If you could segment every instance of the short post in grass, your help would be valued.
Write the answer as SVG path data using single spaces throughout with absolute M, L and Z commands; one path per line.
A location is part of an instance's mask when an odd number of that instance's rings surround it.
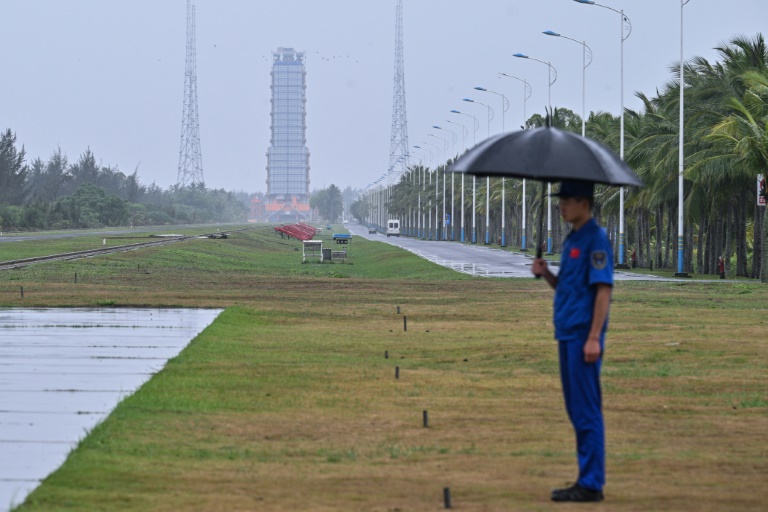
M 74 275 L 74 283 L 77 283 L 77 272 L 75 272 Z
M 24 299 L 24 289 L 22 285 L 20 288 L 20 293 L 21 299 Z
M 399 379 L 400 374 L 400 370 L 398 365 L 395 369 L 395 378 L 398 379 Z
M 396 306 L 397 312 L 397 314 L 401 314 L 400 307 L 401 306 Z
M 403 319 L 404 331 L 407 331 L 407 317 L 405 316 L 403 316 Z
M 451 501 L 450 487 L 445 487 L 443 490 L 444 508 L 448 509 L 452 508 Z
M 423 410 L 423 427 L 425 428 L 429 428 L 428 410 Z
M 384 355 L 385 359 L 388 359 L 388 352 L 386 349 Z

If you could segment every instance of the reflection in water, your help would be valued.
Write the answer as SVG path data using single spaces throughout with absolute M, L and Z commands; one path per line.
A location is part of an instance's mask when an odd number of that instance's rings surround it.
M 5 512 L 13 504 L 18 504 L 50 473 L 63 463 L 69 451 L 126 396 L 132 393 L 164 366 L 168 359 L 176 356 L 190 341 L 216 318 L 222 310 L 162 309 L 0 309 L 0 512 Z

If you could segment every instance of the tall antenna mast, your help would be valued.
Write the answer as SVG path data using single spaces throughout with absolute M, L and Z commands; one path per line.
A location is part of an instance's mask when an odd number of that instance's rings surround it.
M 404 64 L 403 45 L 403 0 L 398 0 L 396 10 L 395 62 L 393 111 L 391 137 L 391 144 L 388 174 L 395 172 L 403 172 L 407 169 L 409 144 L 408 139 L 406 106 Z
M 196 7 L 193 0 L 187 0 L 186 64 L 181 139 L 177 185 L 182 187 L 194 184 L 204 184 L 200 141 L 197 86 L 196 55 Z

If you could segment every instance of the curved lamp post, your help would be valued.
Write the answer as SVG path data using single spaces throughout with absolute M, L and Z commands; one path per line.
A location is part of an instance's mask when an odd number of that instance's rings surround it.
M 486 192 L 486 221 L 485 244 L 486 246 L 490 243 L 489 220 L 489 214 L 490 210 L 489 206 L 490 202 L 490 176 L 487 177 Z M 468 98 L 463 98 L 464 101 L 484 106 L 487 108 L 487 137 L 490 137 L 490 123 L 494 116 L 494 111 L 488 104 Z
M 506 225 L 505 220 L 505 177 L 502 177 L 502 194 L 501 217 L 501 230 L 502 234 L 501 241 L 501 246 L 506 248 L 506 236 L 505 229 Z M 473 89 L 480 91 L 492 93 L 502 98 L 502 133 L 505 133 L 505 113 L 509 108 L 509 102 L 504 94 L 482 87 L 476 87 Z M 488 243 L 487 239 L 485 243 Z
M 446 206 L 446 177 L 447 155 L 446 156 L 447 149 L 450 145 L 447 139 L 437 135 L 431 134 L 427 135 L 440 139 L 444 142 L 444 147 L 443 154 L 444 158 L 443 169 L 443 176 L 442 213 L 442 239 L 445 240 L 447 239 Z
M 426 193 L 425 192 L 426 182 L 425 168 L 422 166 L 420 174 L 421 188 L 419 192 L 418 198 L 419 224 L 418 234 L 419 238 L 425 238 L 425 234 L 427 227 L 426 222 L 426 218 L 421 205 L 421 200 L 422 192 Z M 412 146 L 420 150 L 429 152 L 431 162 L 431 150 L 422 147 L 417 145 Z
M 629 18 L 625 15 L 623 10 L 618 10 L 608 6 L 600 4 L 591 0 L 574 0 L 575 2 L 583 4 L 592 5 L 608 9 L 620 15 L 621 58 L 621 77 L 620 86 L 621 106 L 620 129 L 620 156 L 623 161 L 624 158 L 624 73 L 624 42 L 630 35 L 632 30 L 632 26 Z M 622 268 L 626 268 L 625 259 L 625 238 L 624 227 L 625 223 L 624 214 L 624 187 L 620 187 L 620 208 L 619 231 L 619 263 L 617 267 Z M 686 2 L 689 0 L 681 0 Z
M 548 69 L 548 104 L 550 111 L 550 115 L 552 115 L 551 92 L 551 86 L 557 81 L 557 72 L 550 62 L 533 58 L 521 53 L 515 53 L 514 57 L 522 58 L 538 62 L 547 65 Z M 551 183 L 548 183 L 547 214 L 547 254 L 552 254 L 552 242 L 551 231 L 552 227 L 551 210 Z
M 421 194 L 423 189 L 422 178 L 424 170 L 423 160 L 428 158 L 423 147 L 416 145 L 412 146 L 421 151 L 421 153 L 417 153 L 422 159 L 420 163 L 419 174 L 416 180 L 418 185 L 422 187 L 417 187 L 418 193 L 417 216 L 416 228 L 417 226 L 416 236 L 420 239 L 423 235 L 422 213 L 421 204 Z
M 476 176 L 473 175 L 473 194 L 472 217 L 472 224 L 471 243 L 475 244 L 477 242 L 476 233 Z M 465 198 L 464 173 L 462 173 L 461 194 L 461 203 L 462 207 L 461 220 L 461 242 L 465 242 L 464 229 L 465 224 L 464 217 L 464 204 Z M 473 146 L 476 145 L 476 134 L 479 127 L 479 123 L 477 119 L 474 115 L 466 114 L 454 109 L 449 112 L 473 118 Z
M 543 34 L 550 36 L 566 39 L 582 45 L 583 55 L 582 92 L 582 137 L 585 136 L 586 108 L 585 109 L 586 87 L 586 69 L 592 62 L 592 58 L 593 56 L 591 48 L 587 45 L 585 41 L 579 41 L 576 39 L 548 30 L 543 32 Z
M 684 90 L 685 86 L 684 69 L 683 50 L 684 6 L 691 0 L 681 0 L 681 10 L 680 21 L 681 25 L 680 34 L 680 97 L 679 130 L 679 156 L 678 197 L 678 260 L 676 277 L 691 277 L 684 269 L 684 160 Z
M 454 186 L 455 178 L 455 173 L 451 173 L 451 207 L 450 220 L 451 234 L 450 238 L 453 242 L 455 239 L 455 185 Z M 452 152 L 455 156 L 455 143 L 458 139 L 456 133 L 452 130 L 435 125 L 433 125 L 433 128 L 445 131 L 451 132 L 452 148 Z M 452 124 L 458 124 L 448 120 L 445 121 Z M 467 130 L 462 125 L 459 125 L 463 130 Z
M 532 88 L 526 79 L 521 78 L 504 73 L 499 73 L 499 75 L 517 80 L 524 84 L 523 93 L 523 121 L 522 128 L 525 129 L 525 124 L 527 121 L 527 100 L 532 96 Z M 526 179 L 522 179 L 522 220 L 521 251 L 526 253 L 527 249 L 526 220 Z
M 465 242 L 464 229 L 464 209 L 463 205 L 464 199 L 464 175 L 462 172 L 461 180 L 462 178 L 461 187 L 461 218 L 460 239 L 462 243 Z M 462 124 L 447 119 L 446 122 L 462 127 L 462 153 L 466 151 L 466 136 L 468 132 L 467 128 Z M 453 198 L 452 201 L 452 231 L 455 231 L 455 222 Z M 455 173 L 452 173 L 452 196 L 453 194 L 453 180 Z M 455 235 L 451 238 L 455 240 Z
M 438 219 L 438 208 L 439 204 L 438 199 L 438 192 L 439 176 L 438 172 L 439 166 L 439 161 L 435 167 L 435 231 L 434 229 L 435 240 L 439 240 Z M 430 231 L 432 224 L 432 212 L 430 204 L 429 216 L 429 220 L 428 239 L 431 239 L 431 235 Z M 427 144 L 437 149 L 436 155 L 439 155 L 440 147 L 435 144 L 426 141 L 422 141 L 423 144 Z M 431 174 L 430 172 L 430 185 L 431 183 Z

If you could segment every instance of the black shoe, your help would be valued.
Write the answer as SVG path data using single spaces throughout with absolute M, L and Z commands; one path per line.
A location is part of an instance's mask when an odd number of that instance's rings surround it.
M 552 490 L 551 499 L 552 501 L 561 502 L 601 502 L 604 498 L 602 491 L 591 490 L 574 483 L 573 486 L 561 489 Z

